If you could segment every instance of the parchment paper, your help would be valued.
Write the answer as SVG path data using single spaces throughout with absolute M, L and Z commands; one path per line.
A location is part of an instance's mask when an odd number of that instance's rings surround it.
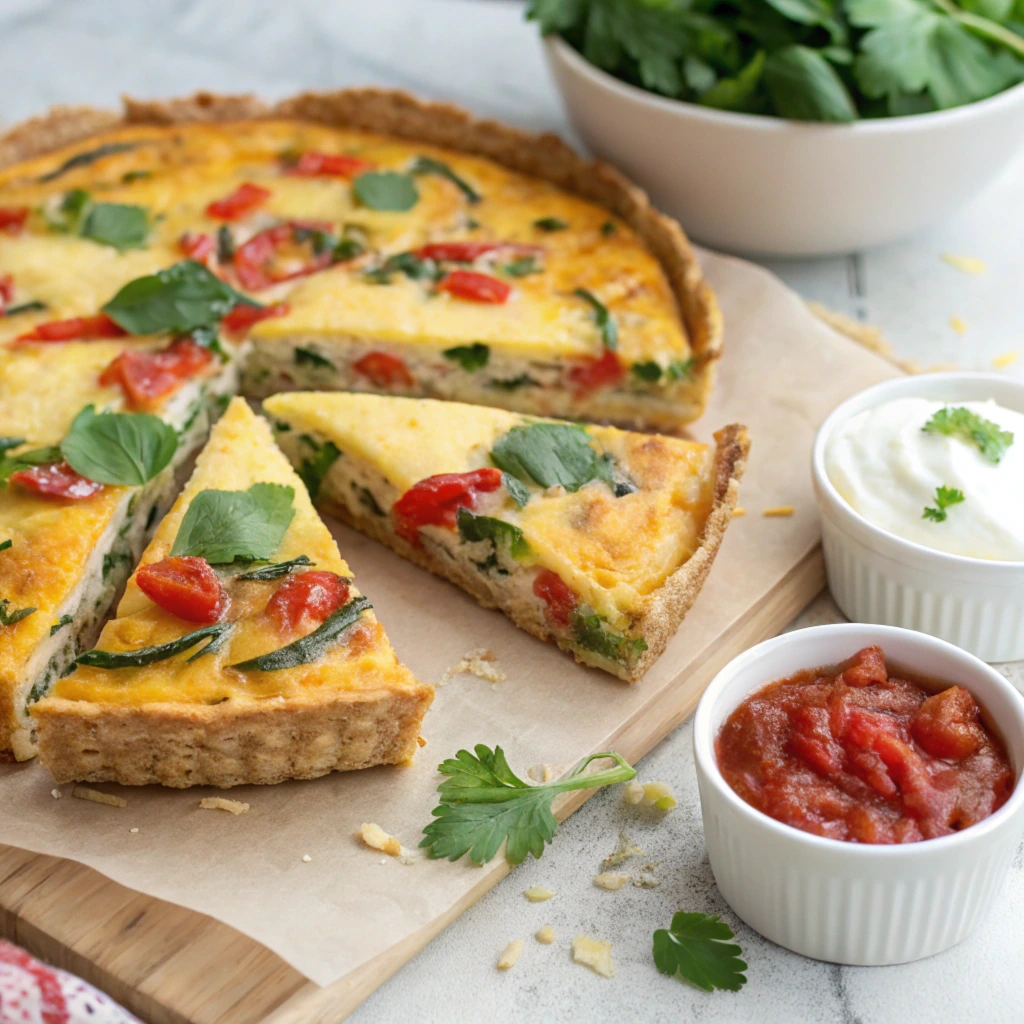
M 748 515 L 734 519 L 705 590 L 666 652 L 640 683 L 631 685 L 574 664 L 570 657 L 518 630 L 499 613 L 484 610 L 462 592 L 342 526 L 335 530 L 341 548 L 401 657 L 420 678 L 435 682 L 470 650 L 490 647 L 509 679 L 499 685 L 461 675 L 440 688 L 423 730 L 428 743 L 409 768 L 381 768 L 271 787 L 240 787 L 231 791 L 102 788 L 128 799 L 123 810 L 70 799 L 71 785 L 60 800 L 52 798 L 53 781 L 39 764 L 0 765 L 0 842 L 82 862 L 126 886 L 219 918 L 268 947 L 313 981 L 325 986 L 431 922 L 481 880 L 481 869 L 462 863 L 419 861 L 408 866 L 367 849 L 353 837 L 362 822 L 375 822 L 414 848 L 435 804 L 436 764 L 465 745 L 500 743 L 519 770 L 541 763 L 567 765 L 605 745 L 661 688 L 685 684 L 687 666 L 761 601 L 819 542 L 818 518 L 810 483 L 809 454 L 815 428 L 839 400 L 895 372 L 889 364 L 818 322 L 800 299 L 764 270 L 738 260 L 704 253 L 704 264 L 725 312 L 726 348 L 713 405 L 693 431 L 702 440 L 727 422 L 746 422 L 754 445 L 740 497 Z M 251 811 L 240 816 L 197 808 L 200 798 L 213 792 L 251 803 Z M 793 504 L 793 518 L 763 518 L 762 508 Z

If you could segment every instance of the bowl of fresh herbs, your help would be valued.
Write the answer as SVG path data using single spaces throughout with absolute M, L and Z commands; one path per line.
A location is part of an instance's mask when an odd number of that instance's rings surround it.
M 594 153 L 622 168 L 698 240 L 723 249 L 768 255 L 803 256 L 849 251 L 894 241 L 935 223 L 964 204 L 1008 164 L 1024 139 L 1024 0 L 529 0 L 527 12 L 545 35 L 550 64 L 575 130 Z

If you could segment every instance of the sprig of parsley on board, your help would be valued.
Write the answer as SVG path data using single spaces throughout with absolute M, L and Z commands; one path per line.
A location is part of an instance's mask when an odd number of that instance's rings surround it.
M 655 930 L 653 938 L 653 956 L 658 970 L 665 975 L 673 976 L 677 974 L 704 991 L 725 990 L 737 992 L 746 982 L 747 964 L 740 958 L 742 951 L 739 946 L 729 941 L 734 938 L 734 933 L 718 916 L 695 912 L 678 912 L 673 917 L 670 928 Z
M 957 489 L 941 485 L 936 488 L 934 499 L 936 503 L 936 507 L 925 507 L 922 517 L 938 523 L 944 521 L 948 518 L 947 509 L 952 506 L 966 501 L 963 492 Z
M 976 446 L 983 456 L 992 463 L 998 464 L 1007 450 L 1014 443 L 1014 433 L 1000 429 L 999 425 L 962 406 L 941 408 L 928 420 L 922 428 L 924 432 L 954 437 Z
M 868 0 L 529 0 L 526 17 L 538 21 L 543 34 L 558 33 L 590 62 L 625 81 L 656 93 L 720 109 L 814 121 L 848 122 L 861 117 L 893 116 L 949 108 L 988 97 L 1024 79 L 1024 5 L 1015 0 Z
M 464 749 L 438 766 L 439 773 L 449 777 L 438 786 L 441 802 L 433 811 L 434 820 L 424 828 L 424 838 L 420 844 L 431 858 L 447 858 L 453 862 L 467 854 L 475 864 L 489 863 L 505 842 L 505 858 L 512 864 L 519 864 L 530 854 L 539 859 L 559 827 L 551 809 L 555 797 L 566 791 L 596 788 L 633 779 L 637 772 L 620 756 L 612 752 L 602 752 L 582 759 L 564 779 L 531 786 L 512 772 L 501 747 L 490 748 L 480 743 L 472 752 Z M 603 759 L 614 759 L 616 766 L 596 773 L 583 774 L 590 762 Z

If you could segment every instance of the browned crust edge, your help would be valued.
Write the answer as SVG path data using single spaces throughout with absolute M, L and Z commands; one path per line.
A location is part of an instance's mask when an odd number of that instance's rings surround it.
M 715 362 L 722 353 L 723 324 L 719 306 L 680 224 L 653 208 L 644 192 L 608 163 L 585 160 L 553 133 L 534 134 L 491 120 L 476 119 L 464 109 L 445 103 L 422 101 L 400 90 L 358 88 L 327 92 L 305 92 L 271 105 L 251 95 L 221 95 L 205 92 L 171 100 L 143 101 L 125 97 L 123 114 L 83 107 L 60 107 L 0 134 L 0 168 L 129 124 L 167 125 L 186 122 L 225 122 L 249 119 L 287 118 L 368 131 L 453 149 L 491 160 L 511 170 L 535 176 L 599 204 L 621 217 L 634 229 L 661 263 L 680 309 L 696 364 L 693 379 L 701 413 L 711 393 Z
M 159 784 L 179 789 L 203 784 L 224 788 L 242 784 L 274 784 L 290 779 L 312 779 L 337 770 L 351 770 L 410 761 L 416 749 L 422 720 L 433 699 L 433 689 L 422 684 L 399 693 L 382 691 L 357 698 L 347 694 L 234 706 L 230 704 L 185 706 L 172 703 L 155 703 L 133 708 L 51 698 L 33 712 L 38 724 L 39 758 L 57 781 L 116 782 L 125 785 Z

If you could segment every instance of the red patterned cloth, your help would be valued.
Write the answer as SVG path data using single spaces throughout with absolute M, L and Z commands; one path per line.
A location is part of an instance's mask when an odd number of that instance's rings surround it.
M 141 1024 L 138 1020 L 108 997 L 77 977 L 62 970 L 50 967 L 34 958 L 18 947 L 0 939 L 0 1024 Z

